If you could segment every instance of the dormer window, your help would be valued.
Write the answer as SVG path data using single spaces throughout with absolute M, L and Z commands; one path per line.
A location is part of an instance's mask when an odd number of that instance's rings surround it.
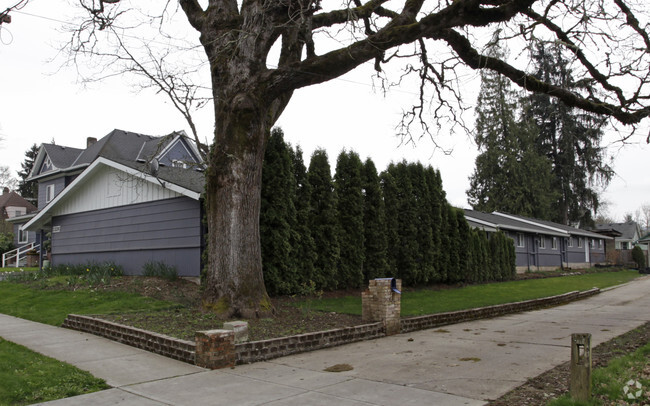
M 188 167 L 187 163 L 184 162 L 180 160 L 172 160 L 172 167 L 179 168 L 187 169 Z

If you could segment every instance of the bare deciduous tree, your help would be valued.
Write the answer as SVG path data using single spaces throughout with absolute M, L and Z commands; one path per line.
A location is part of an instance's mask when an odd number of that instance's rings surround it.
M 16 178 L 11 175 L 11 171 L 9 166 L 0 166 L 0 195 L 5 188 L 11 190 L 15 190 L 17 186 L 17 182 Z
M 611 117 L 615 122 L 635 126 L 650 114 L 650 45 L 646 0 L 462 0 L 344 1 L 336 9 L 335 4 L 312 0 L 181 0 L 177 1 L 191 26 L 198 32 L 208 70 L 215 125 L 205 176 L 209 234 L 209 255 L 204 307 L 227 315 L 258 316 L 272 310 L 263 284 L 258 223 L 262 160 L 269 133 L 297 89 L 330 81 L 370 61 L 380 74 L 387 63 L 403 67 L 403 75 L 417 78 L 421 98 L 405 113 L 403 134 L 409 138 L 411 125 L 417 123 L 425 134 L 435 127 L 435 120 L 457 120 L 457 108 L 463 108 L 458 70 L 463 67 L 494 70 L 527 91 L 548 93 L 570 106 Z M 158 57 L 158 63 L 142 63 L 119 39 L 140 29 L 126 18 L 136 12 L 146 16 L 137 2 L 125 0 L 80 0 L 88 16 L 71 39 L 71 50 L 117 58 L 132 70 L 149 77 L 151 83 L 174 99 L 181 100 L 178 107 L 183 114 L 191 108 L 193 82 L 186 79 L 182 68 L 170 76 L 161 75 L 164 58 Z M 556 42 L 573 56 L 573 72 L 579 80 L 572 90 L 540 81 L 527 72 L 528 65 L 481 54 L 488 34 L 495 29 L 503 31 L 500 37 L 512 49 L 523 49 L 536 40 Z M 161 11 L 141 23 L 164 25 L 177 3 L 168 0 Z M 106 54 L 102 32 L 115 32 L 112 50 Z M 268 60 L 275 46 L 280 53 L 274 66 Z M 330 49 L 319 54 L 317 45 Z M 424 119 L 430 110 L 433 121 Z

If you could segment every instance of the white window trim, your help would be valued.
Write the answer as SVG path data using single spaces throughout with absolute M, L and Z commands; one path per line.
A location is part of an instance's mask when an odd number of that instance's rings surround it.
M 574 247 L 573 246 L 573 237 L 569 236 L 571 237 L 568 237 L 568 242 L 567 246 L 570 248 Z
M 517 247 L 525 247 L 525 241 L 523 233 L 517 233 Z
M 582 248 L 583 244 L 583 240 L 582 237 L 578 237 L 578 248 Z
M 188 164 L 184 161 L 176 159 L 173 159 L 172 162 L 172 167 L 174 167 L 186 169 L 188 168 Z
M 540 236 L 539 240 L 539 248 L 542 249 L 546 249 L 545 242 L 545 238 L 544 236 Z
M 21 244 L 27 243 L 29 240 L 29 232 L 24 230 L 21 228 L 19 229 L 18 238 L 18 243 Z
M 45 198 L 46 203 L 48 203 L 54 199 L 55 185 L 53 184 L 51 184 L 46 187 L 46 191 Z
M 554 250 L 558 250 L 558 238 L 556 237 L 552 237 L 551 244 L 551 249 Z

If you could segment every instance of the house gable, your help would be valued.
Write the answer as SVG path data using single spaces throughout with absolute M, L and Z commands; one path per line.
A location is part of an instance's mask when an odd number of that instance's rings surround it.
M 156 157 L 161 165 L 170 166 L 188 166 L 192 164 L 196 164 L 202 161 L 192 146 L 187 141 L 184 136 L 178 136 L 168 144 L 166 148 L 161 151 L 161 153 Z
M 122 164 L 103 158 L 98 158 L 66 188 L 51 201 L 41 212 L 25 225 L 25 229 L 36 230 L 49 222 L 52 217 L 62 215 L 110 208 L 185 196 L 198 201 L 200 194 L 169 182 L 164 181 Z

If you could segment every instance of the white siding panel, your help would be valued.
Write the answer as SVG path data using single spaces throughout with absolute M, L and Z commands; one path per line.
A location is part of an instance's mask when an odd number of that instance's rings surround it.
M 153 183 L 110 167 L 104 167 L 85 179 L 83 184 L 78 186 L 77 190 L 60 201 L 52 215 L 61 215 L 135 204 L 167 199 L 181 196 L 181 194 L 165 188 L 158 184 Z

